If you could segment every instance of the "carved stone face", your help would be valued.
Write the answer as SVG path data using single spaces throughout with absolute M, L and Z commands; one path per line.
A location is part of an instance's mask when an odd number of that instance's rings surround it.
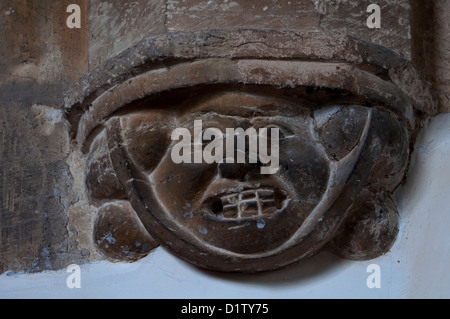
M 116 116 L 105 123 L 113 166 L 129 197 L 136 196 L 144 209 L 140 216 L 150 233 L 155 237 L 161 236 L 164 244 L 188 253 L 187 260 L 196 263 L 195 257 L 209 255 L 210 263 L 220 265 L 232 258 L 240 261 L 234 266 L 236 271 L 246 263 L 251 267 L 261 267 L 263 260 L 288 254 L 285 262 L 291 263 L 301 256 L 309 256 L 335 235 L 349 207 L 333 208 L 337 199 L 355 196 L 362 186 L 362 180 L 370 178 L 371 169 L 364 168 L 351 188 L 348 183 L 360 158 L 367 156 L 370 167 L 383 159 L 383 170 L 390 180 L 403 173 L 407 158 L 405 130 L 400 122 L 384 111 L 357 105 L 338 105 L 313 108 L 302 105 L 299 99 L 284 99 L 280 97 L 246 92 L 224 90 L 200 90 L 199 96 L 193 97 L 181 108 L 175 104 L 173 111 L 157 109 L 137 111 Z M 171 133 L 176 127 L 186 128 L 194 137 L 194 121 L 200 119 L 204 130 L 214 127 L 225 133 L 227 128 L 256 129 L 279 128 L 279 166 L 275 174 L 261 174 L 261 163 L 227 163 L 224 143 L 224 161 L 216 163 L 174 163 L 171 150 L 177 142 L 170 139 Z M 389 149 L 385 143 L 392 143 L 406 151 L 399 154 L 385 154 Z M 395 234 L 396 219 L 383 232 Z M 376 155 L 365 149 L 369 146 L 382 152 Z M 153 233 L 159 224 L 165 231 L 160 233 Z M 387 138 L 379 135 L 387 129 Z M 99 180 L 97 171 L 91 179 Z M 322 98 L 330 93 L 320 92 Z M 315 99 L 314 94 L 309 94 L 311 100 Z
M 316 147 L 317 140 L 313 133 L 313 118 L 305 111 L 295 116 L 288 109 L 293 106 L 269 97 L 263 97 L 233 92 L 227 92 L 201 102 L 192 112 L 186 112 L 177 119 L 177 125 L 189 129 L 193 134 L 193 124 L 195 119 L 203 119 L 203 128 L 217 128 L 224 132 L 229 128 L 280 128 L 280 167 L 276 174 L 261 174 L 260 169 L 261 164 L 240 163 L 229 163 L 175 164 L 170 156 L 173 143 L 151 176 L 151 190 L 164 213 L 180 228 L 199 238 L 202 243 L 235 253 L 248 254 L 261 253 L 276 249 L 284 244 L 295 234 L 317 205 L 326 189 L 330 169 L 326 154 Z M 158 203 L 151 203 L 153 208 Z
M 107 255 L 117 257 L 118 240 L 127 252 L 125 259 L 133 260 L 145 254 L 159 243 L 167 247 L 180 257 L 198 266 L 223 271 L 259 271 L 279 268 L 310 256 L 326 246 L 345 258 L 366 259 L 375 257 L 388 250 L 397 235 L 398 213 L 389 195 L 403 178 L 408 159 L 409 130 L 414 120 L 409 102 L 393 84 L 376 76 L 381 69 L 357 70 L 352 64 L 293 61 L 233 60 L 221 58 L 181 63 L 165 68 L 153 70 L 125 81 L 97 97 L 79 121 L 77 137 L 86 155 L 86 184 L 91 201 L 108 213 L 99 214 L 94 236 L 99 247 Z M 213 163 L 176 163 L 171 155 L 177 141 L 171 139 L 171 133 L 177 128 L 187 129 L 193 137 L 195 120 L 202 120 L 202 129 L 213 128 L 225 133 L 228 128 L 256 129 L 277 128 L 279 133 L 279 164 L 274 174 L 261 174 L 262 163 L 231 163 L 225 160 L 226 148 L 223 144 L 224 159 Z M 132 237 L 148 242 L 145 250 L 141 244 L 138 252 L 123 227 L 112 227 L 118 220 L 115 211 L 126 210 L 128 218 L 136 212 L 136 229 L 143 229 Z M 110 228 L 121 229 L 112 240 Z

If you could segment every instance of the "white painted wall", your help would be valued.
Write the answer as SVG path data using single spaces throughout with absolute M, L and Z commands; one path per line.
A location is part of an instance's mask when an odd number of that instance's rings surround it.
M 401 227 L 398 239 L 389 253 L 375 260 L 360 262 L 342 260 L 328 253 L 322 253 L 298 265 L 277 272 L 255 275 L 216 274 L 198 269 L 176 258 L 160 247 L 145 259 L 133 264 L 114 264 L 106 262 L 99 262 L 81 266 L 81 289 L 68 289 L 65 282 L 69 274 L 65 270 L 32 274 L 5 274 L 0 277 L 0 298 L 253 298 L 450 298 L 450 193 L 450 113 L 436 117 L 418 138 L 407 184 L 399 189 L 396 196 L 401 216 Z M 370 274 L 365 271 L 372 262 L 381 266 L 381 288 L 369 289 L 365 283 Z

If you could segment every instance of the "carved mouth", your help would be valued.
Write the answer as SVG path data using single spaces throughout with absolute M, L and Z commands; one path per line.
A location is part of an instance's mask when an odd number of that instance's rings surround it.
M 269 217 L 281 212 L 285 209 L 288 203 L 288 198 L 281 190 L 265 188 L 263 189 L 252 189 L 239 192 L 219 194 L 207 201 L 208 210 L 212 213 L 214 217 L 223 220 L 233 221 L 248 220 L 257 220 L 263 217 Z

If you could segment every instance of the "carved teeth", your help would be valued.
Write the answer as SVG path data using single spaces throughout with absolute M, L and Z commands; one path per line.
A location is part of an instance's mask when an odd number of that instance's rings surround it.
M 279 210 L 280 206 L 277 202 L 274 190 L 268 189 L 259 189 L 257 190 L 249 190 L 238 193 L 224 195 L 220 199 L 222 206 L 221 214 L 224 219 L 229 219 L 236 220 L 269 216 L 273 214 Z

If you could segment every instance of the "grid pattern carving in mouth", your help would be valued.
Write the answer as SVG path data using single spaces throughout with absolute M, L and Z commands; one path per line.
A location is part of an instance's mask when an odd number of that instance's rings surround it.
M 213 201 L 212 208 L 213 213 L 226 220 L 258 219 L 258 218 L 270 216 L 283 208 L 286 197 L 280 191 L 271 189 L 257 189 L 253 190 L 248 190 L 237 193 L 229 194 L 224 195 Z

